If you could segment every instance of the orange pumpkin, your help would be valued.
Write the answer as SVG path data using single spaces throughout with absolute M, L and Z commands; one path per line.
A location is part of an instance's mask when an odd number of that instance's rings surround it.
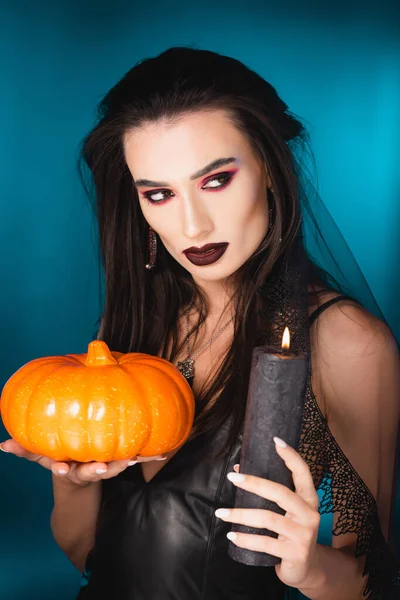
M 8 434 L 29 451 L 50 457 L 57 461 L 102 462 L 126 459 L 139 455 L 151 456 L 170 451 L 181 445 L 188 437 L 193 424 L 194 414 L 194 398 L 190 386 L 175 366 L 167 360 L 142 353 L 123 353 L 110 351 L 106 343 L 96 339 L 88 345 L 88 353 L 39 358 L 29 362 L 12 375 L 3 388 L 0 405 L 2 419 Z

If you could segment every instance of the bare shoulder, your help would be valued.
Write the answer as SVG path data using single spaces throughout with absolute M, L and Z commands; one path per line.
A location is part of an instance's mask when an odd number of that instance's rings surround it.
M 367 394 L 367 386 L 370 390 L 390 384 L 397 385 L 400 369 L 398 347 L 390 328 L 383 322 L 355 302 L 346 299 L 338 302 L 321 313 L 311 329 L 312 364 L 313 370 L 313 386 L 322 401 L 325 414 L 334 407 L 350 411 L 357 403 L 357 398 L 373 398 L 374 394 Z M 326 302 L 338 295 L 333 292 L 322 300 Z
M 377 501 L 381 522 L 386 536 L 389 530 L 392 487 L 396 450 L 396 444 L 400 414 L 400 361 L 397 343 L 389 327 L 358 304 L 348 300 L 344 300 L 332 305 L 321 314 L 311 328 L 312 370 L 312 387 L 318 403 L 338 444 Z M 346 543 L 344 539 L 333 541 L 336 546 Z
M 317 340 L 311 340 L 317 342 L 320 350 L 322 343 L 326 351 L 337 353 L 343 357 L 360 353 L 364 356 L 366 352 L 385 352 L 384 347 L 388 346 L 390 350 L 395 350 L 396 343 L 389 327 L 382 321 L 369 312 L 357 303 L 348 299 L 344 299 L 332 305 L 319 316 L 313 329 L 312 338 L 316 336 Z M 323 304 L 338 296 L 334 291 L 323 296 Z

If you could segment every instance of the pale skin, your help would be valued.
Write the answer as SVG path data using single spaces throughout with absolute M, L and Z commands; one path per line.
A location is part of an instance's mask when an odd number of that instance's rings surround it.
M 266 168 L 258 159 L 243 134 L 236 129 L 222 110 L 195 113 L 171 122 L 150 123 L 125 135 L 124 144 L 126 161 L 137 187 L 140 205 L 145 219 L 157 233 L 168 251 L 192 276 L 209 300 L 210 313 L 198 339 L 199 345 L 234 313 L 229 301 L 235 288 L 235 273 L 257 248 L 268 230 L 269 218 L 265 189 L 271 185 Z M 350 302 L 343 302 L 320 317 L 317 341 L 314 327 L 311 332 L 311 346 L 320 350 L 313 354 L 313 389 L 335 437 L 376 498 L 383 531 L 387 535 L 390 506 L 390 472 L 393 465 L 397 423 L 399 419 L 398 397 L 400 393 L 399 362 L 395 343 L 386 327 L 368 313 Z M 238 534 L 233 541 L 236 545 L 276 555 L 282 561 L 276 568 L 277 575 L 285 584 L 297 588 L 312 600 L 362 599 L 362 559 L 356 560 L 353 554 L 355 538 L 352 534 L 333 538 L 332 547 L 316 544 L 319 524 L 318 499 L 308 466 L 296 451 L 276 440 L 276 450 L 293 474 L 295 491 L 270 481 L 237 473 L 245 479 L 234 481 L 234 474 L 227 475 L 233 484 L 276 502 L 286 511 L 284 517 L 265 511 L 224 508 L 225 512 L 217 512 L 217 517 L 229 522 L 246 524 L 275 531 L 279 539 L 263 536 Z M 114 476 L 128 464 L 88 465 L 45 464 L 40 463 L 53 471 L 69 469 L 63 477 L 78 485 Z M 195 393 L 199 390 L 231 343 L 233 328 L 232 324 L 196 360 Z M 211 242 L 228 242 L 229 246 L 221 260 L 205 267 L 194 266 L 182 252 L 189 246 L 200 246 Z M 166 462 L 152 460 L 142 464 L 143 476 L 148 482 Z M 236 160 L 195 177 L 200 171 L 221 157 Z M 24 457 L 24 452 L 8 439 L 5 449 Z M 162 185 L 137 185 L 140 178 L 162 183 Z M 347 430 L 354 420 L 358 425 L 357 432 Z M 154 200 L 163 200 L 161 204 L 151 203 L 146 193 Z M 184 337 L 184 321 L 178 326 Z M 226 174 L 229 170 L 232 176 L 228 185 Z M 196 315 L 193 311 L 190 319 L 196 324 Z M 107 472 L 96 473 L 99 467 Z M 212 188 L 222 188 L 217 194 Z

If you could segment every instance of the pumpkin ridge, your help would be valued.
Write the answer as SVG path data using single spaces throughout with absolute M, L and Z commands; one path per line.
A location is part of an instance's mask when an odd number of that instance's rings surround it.
M 181 375 L 169 361 L 165 361 L 168 365 L 167 369 L 160 369 L 159 366 L 154 364 L 154 360 L 149 360 L 141 363 L 142 369 L 135 375 L 139 380 L 142 376 L 145 380 L 152 379 L 156 382 L 155 387 L 156 389 L 163 386 L 163 379 L 168 378 L 168 385 L 175 388 L 175 393 L 168 396 L 169 407 L 166 408 L 174 412 L 174 428 L 169 435 L 170 439 L 172 437 L 171 445 L 175 448 L 178 442 L 182 441 L 183 437 L 182 432 L 182 423 L 184 415 L 188 419 L 189 415 L 186 401 L 182 402 L 184 394 L 182 389 L 177 382 Z M 134 369 L 138 366 L 135 360 L 124 364 L 122 368 L 129 369 L 133 367 Z M 148 451 L 146 446 L 154 444 L 154 440 L 151 436 L 147 443 L 143 448 L 146 456 Z M 154 405 L 151 405 L 152 423 L 152 432 L 154 432 L 154 419 L 153 417 Z M 159 419 L 157 419 L 157 429 L 160 430 L 160 426 Z M 154 374 L 153 378 L 150 373 Z
M 86 403 L 85 399 L 87 391 L 91 389 L 96 378 L 93 373 L 93 369 L 89 369 L 90 376 L 86 370 L 83 362 L 80 362 L 75 366 L 80 367 L 74 375 L 71 381 L 71 387 L 73 391 L 80 390 L 81 396 L 76 395 L 80 404 L 82 423 L 81 428 L 79 433 L 77 433 L 76 426 L 77 421 L 73 417 L 67 415 L 65 420 L 58 418 L 57 427 L 57 431 L 62 433 L 61 440 L 61 446 L 65 448 L 70 445 L 68 439 L 74 435 L 79 437 L 81 447 L 85 448 L 84 453 L 87 455 L 94 451 L 94 440 L 90 426 L 91 420 L 89 416 L 89 410 L 90 402 Z M 74 396 L 64 395 L 64 401 L 71 402 Z M 69 456 L 70 460 L 76 460 L 79 462 L 85 462 L 85 460 Z M 76 448 L 72 448 L 72 455 L 76 452 Z
M 188 382 L 183 378 L 175 365 L 168 360 L 160 357 L 154 357 L 148 354 L 142 353 L 139 358 L 138 362 L 143 366 L 150 367 L 158 371 L 162 371 L 174 384 L 179 391 L 179 394 L 184 405 L 186 421 L 188 424 L 185 428 L 185 430 L 179 438 L 179 442 L 178 446 L 184 441 L 189 434 L 193 426 L 195 408 L 194 403 L 189 398 L 187 394 L 188 389 L 191 389 Z M 180 407 L 180 415 L 182 418 L 183 409 L 184 408 Z M 154 365 L 154 359 L 156 359 L 157 365 Z M 127 361 L 127 364 L 132 364 Z
M 66 366 L 77 367 L 79 367 L 83 365 L 83 362 L 79 360 L 75 354 L 69 354 L 64 357 L 61 358 L 66 358 L 69 360 L 65 361 Z
M 22 381 L 34 371 L 39 367 L 49 364 L 48 357 L 41 357 L 28 362 L 23 365 L 9 377 L 3 387 L 4 390 L 12 379 L 13 385 L 14 385 Z M 55 360 L 51 362 L 53 365 L 56 361 Z M 60 358 L 60 362 L 63 357 L 55 357 Z
M 49 366 L 48 362 L 45 362 L 45 358 L 39 358 L 20 367 L 7 381 L 3 389 L 3 392 L 1 398 L 1 411 L 3 422 L 8 432 L 13 438 L 16 432 L 13 429 L 9 424 L 12 420 L 10 412 L 12 407 L 12 402 L 10 402 L 12 392 L 16 389 L 18 395 L 18 390 L 24 385 L 24 381 L 42 367 Z M 21 410 L 18 414 L 24 421 L 24 432 L 26 432 L 27 416 L 27 412 L 29 409 L 30 399 L 32 395 L 32 390 L 30 390 L 29 396 L 27 399 L 27 403 L 24 411 Z M 28 436 L 24 433 L 22 437 L 32 446 Z M 27 371 L 21 372 L 28 364 L 31 368 Z M 23 441 L 17 433 L 19 440 Z M 38 365 L 38 362 L 43 363 Z M 10 427 L 11 431 L 7 429 Z M 34 362 L 36 364 L 30 364 Z
M 187 421 L 189 416 L 186 404 L 179 401 L 179 397 L 183 396 L 180 386 L 177 384 L 176 380 L 172 379 L 173 384 L 177 392 L 174 396 L 174 400 L 177 410 L 179 421 L 179 427 L 177 432 L 175 436 L 174 445 L 172 449 L 173 450 L 181 444 L 183 439 L 184 439 L 182 430 L 184 425 L 184 422 Z
M 41 367 L 45 367 L 51 364 L 52 368 L 55 363 L 63 363 L 64 357 L 53 357 L 59 360 L 53 360 L 50 364 L 48 357 L 41 357 L 28 362 L 21 366 L 15 373 L 10 376 L 3 387 L 3 389 L 0 400 L 1 413 L 4 421 L 9 421 L 9 413 L 10 399 L 12 394 L 9 390 L 18 389 L 26 383 L 26 379 L 34 376 Z
M 186 379 L 183 378 L 180 373 L 176 366 L 169 361 L 165 361 L 167 362 L 167 368 L 165 372 L 169 371 L 172 376 L 178 375 L 174 379 L 174 381 L 179 390 L 185 405 L 188 423 L 186 430 L 186 436 L 191 431 L 193 424 L 194 414 L 195 410 L 194 403 L 189 398 L 187 394 L 188 390 L 192 391 L 189 384 Z
M 184 399 L 184 405 L 186 414 L 185 415 L 184 423 L 187 423 L 182 433 L 178 446 L 186 440 L 191 431 L 193 427 L 194 415 L 195 410 L 194 407 L 194 403 L 189 403 L 185 393 L 180 386 L 181 395 Z
M 178 425 L 176 426 L 176 430 L 173 442 L 171 441 L 171 445 L 173 443 L 173 450 L 177 446 L 177 442 L 181 439 L 182 419 L 182 408 L 181 403 L 179 400 L 179 396 L 181 396 L 181 392 L 174 378 L 170 377 L 170 381 L 169 383 L 173 385 L 176 391 L 176 394 L 171 394 L 175 408 L 176 414 L 176 420 L 178 421 Z
M 116 411 L 118 415 L 119 420 L 123 422 L 122 414 L 123 415 L 125 415 L 124 405 L 125 399 L 121 396 L 119 400 L 119 403 L 117 408 L 116 406 Z M 113 445 L 112 452 L 114 456 L 120 451 L 121 444 L 120 443 L 120 436 L 116 435 L 114 437 L 114 441 Z M 109 389 L 110 385 L 107 381 L 106 387 Z
M 146 388 L 141 381 L 139 376 L 135 373 L 131 373 L 127 368 L 127 363 L 125 364 L 120 363 L 120 368 L 126 379 L 129 382 L 129 386 L 132 391 L 132 398 L 136 395 L 139 389 L 141 399 L 142 398 L 146 398 L 147 392 Z M 148 445 L 151 440 L 153 428 L 153 414 L 144 401 L 143 406 L 146 412 L 147 432 L 146 439 L 142 443 L 137 455 Z M 120 402 L 123 402 L 123 399 L 121 398 Z M 125 414 L 125 406 L 124 411 L 122 414 Z M 118 439 L 117 442 L 119 447 Z M 133 363 L 128 363 L 131 365 Z
M 30 401 L 27 405 L 25 415 L 24 429 L 26 438 L 31 447 L 35 448 L 35 444 L 32 441 L 30 437 L 30 432 L 31 430 L 29 426 L 30 421 L 29 412 L 29 408 L 33 397 L 35 392 L 40 384 L 46 376 L 46 374 L 42 374 L 42 376 L 36 381 L 35 386 L 31 391 L 30 397 Z M 61 363 L 57 368 L 52 370 L 50 375 L 51 375 L 60 370 L 63 366 Z M 57 441 L 58 439 L 58 431 L 57 434 Z M 57 450 L 60 448 L 58 446 Z

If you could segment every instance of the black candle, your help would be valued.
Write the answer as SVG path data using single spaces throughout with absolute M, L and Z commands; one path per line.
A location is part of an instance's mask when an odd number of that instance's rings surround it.
M 306 355 L 289 351 L 289 332 L 286 327 L 281 350 L 263 346 L 254 348 L 253 352 L 240 461 L 240 472 L 272 480 L 293 489 L 293 481 L 291 473 L 277 453 L 273 437 L 277 436 L 294 448 L 298 448 L 304 404 L 305 390 L 308 371 L 308 359 Z M 229 542 L 229 554 L 231 558 L 248 565 L 259 566 L 272 566 L 279 563 L 280 559 L 265 553 L 243 549 Z M 285 513 L 277 504 L 241 489 L 237 488 L 236 493 L 235 508 L 266 509 L 281 514 Z M 232 531 L 278 537 L 275 533 L 268 530 L 233 524 Z

